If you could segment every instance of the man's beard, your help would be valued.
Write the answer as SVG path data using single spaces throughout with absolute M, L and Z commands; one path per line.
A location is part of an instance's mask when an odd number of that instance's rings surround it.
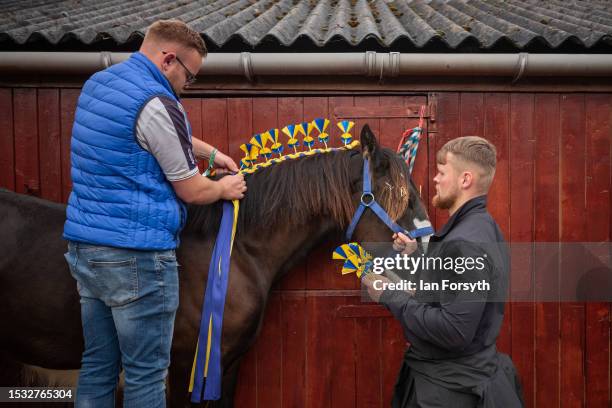
M 434 197 L 433 196 L 432 203 L 434 207 L 439 209 L 446 210 L 450 209 L 454 204 L 457 198 L 457 194 L 458 193 L 454 192 L 442 198 L 438 192 Z

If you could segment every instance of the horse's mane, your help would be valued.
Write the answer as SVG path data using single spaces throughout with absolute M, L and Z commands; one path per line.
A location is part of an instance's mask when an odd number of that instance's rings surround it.
M 348 150 L 338 150 L 333 152 L 310 155 L 297 159 L 287 160 L 265 168 L 246 176 L 248 191 L 240 202 L 237 231 L 255 228 L 263 231 L 274 225 L 290 225 L 298 227 L 314 216 L 327 216 L 341 227 L 347 226 L 356 210 L 351 198 L 351 182 L 349 170 L 349 159 L 361 152 Z M 218 230 L 221 213 L 221 202 L 206 206 L 196 205 L 189 205 L 188 219 L 185 231 L 195 232 L 215 237 Z M 408 198 L 407 189 L 388 187 L 378 193 L 377 199 L 393 219 L 399 218 L 408 207 Z M 406 164 L 388 149 L 381 149 L 380 153 L 390 158 L 388 170 L 394 186 L 408 186 L 404 175 Z

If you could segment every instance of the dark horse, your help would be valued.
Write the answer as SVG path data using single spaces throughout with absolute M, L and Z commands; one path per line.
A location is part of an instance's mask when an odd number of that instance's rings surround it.
M 427 220 L 426 211 L 409 176 L 407 166 L 394 152 L 379 146 L 369 127 L 365 126 L 361 134 L 361 150 L 343 150 L 285 161 L 248 176 L 248 195 L 241 201 L 238 224 L 232 259 L 222 336 L 223 398 L 214 405 L 232 407 L 240 359 L 254 342 L 262 321 L 271 286 L 322 241 L 334 239 L 339 243 L 361 197 L 363 156 L 369 157 L 375 198 L 397 222 L 408 230 Z M 0 308 L 3 312 L 0 328 L 0 351 L 22 363 L 53 369 L 79 369 L 82 350 L 79 300 L 74 281 L 68 271 L 65 259 L 66 243 L 61 237 L 65 216 L 65 206 L 2 190 L 0 194 Z M 169 378 L 169 406 L 189 406 L 187 388 L 198 332 L 209 262 L 220 219 L 221 205 L 191 206 L 178 253 L 180 268 L 180 305 L 177 313 Z M 367 210 L 353 234 L 353 241 L 390 242 L 392 231 Z

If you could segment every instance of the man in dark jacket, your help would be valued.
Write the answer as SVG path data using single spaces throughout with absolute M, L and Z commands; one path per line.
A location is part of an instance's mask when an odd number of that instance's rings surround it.
M 386 277 L 373 274 L 366 275 L 363 280 L 371 297 L 386 306 L 401 323 L 406 337 L 411 345 L 405 354 L 393 399 L 392 407 L 499 407 L 510 408 L 523 406 L 519 382 L 512 362 L 508 356 L 497 352 L 495 343 L 502 325 L 509 270 L 509 255 L 501 231 L 486 209 L 486 195 L 494 177 L 496 162 L 496 149 L 491 143 L 481 137 L 469 136 L 448 141 L 437 154 L 436 194 L 432 202 L 437 208 L 449 211 L 450 218 L 444 227 L 431 237 L 426 256 L 415 253 L 416 243 L 403 234 L 394 234 L 394 249 L 423 258 L 421 268 L 409 278 L 418 288 L 412 293 L 401 290 L 382 290 L 390 281 Z

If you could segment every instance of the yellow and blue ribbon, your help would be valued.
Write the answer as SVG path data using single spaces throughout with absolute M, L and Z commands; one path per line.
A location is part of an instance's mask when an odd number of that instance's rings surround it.
M 214 247 L 210 264 L 196 352 L 192 369 L 189 389 L 191 393 L 191 402 L 198 403 L 204 400 L 218 400 L 221 396 L 222 373 L 221 356 L 221 340 L 225 300 L 229 278 L 230 258 L 236 231 L 237 219 L 239 208 L 239 201 L 235 200 L 231 202 L 227 201 L 223 202 L 223 210 L 220 228 Z

